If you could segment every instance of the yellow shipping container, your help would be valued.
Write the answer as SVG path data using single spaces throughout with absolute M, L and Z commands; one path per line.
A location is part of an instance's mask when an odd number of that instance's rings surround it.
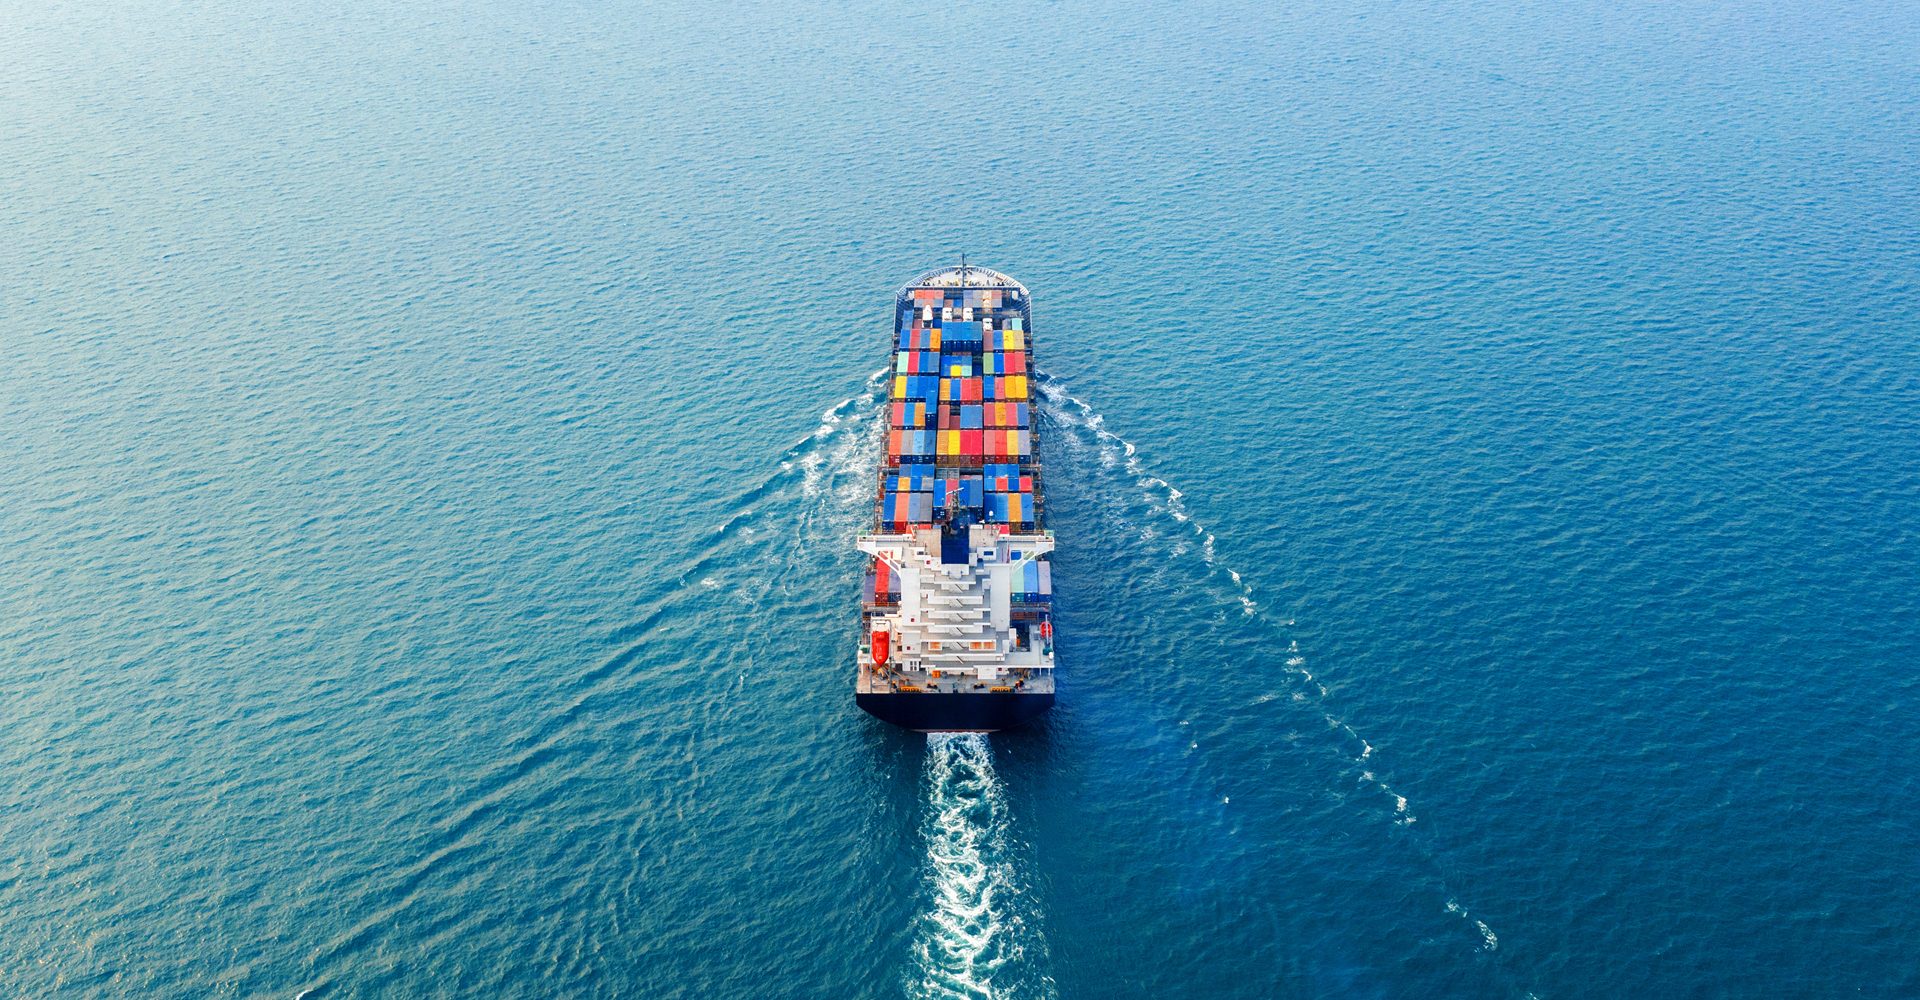
M 903 399 L 907 394 L 907 376 L 897 374 L 893 382 L 892 396 L 896 399 Z
M 1013 351 L 1024 350 L 1024 333 L 1018 328 L 1004 331 L 1003 350 Z
M 1027 519 L 1024 515 L 1024 507 L 1021 494 L 1008 494 L 1008 521 L 1014 523 L 1023 522 Z
M 1015 375 L 1006 377 L 1005 394 L 1006 398 L 1014 400 L 1022 400 L 1027 398 L 1028 394 L 1027 376 L 1021 375 Z
M 944 430 L 939 433 L 939 454 L 945 456 L 956 456 L 960 454 L 960 432 L 956 430 Z

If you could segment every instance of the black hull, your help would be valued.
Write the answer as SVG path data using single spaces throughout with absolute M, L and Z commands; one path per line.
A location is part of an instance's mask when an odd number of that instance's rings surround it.
M 1053 707 L 1054 695 L 1049 693 L 886 693 L 855 695 L 858 706 L 873 716 L 897 726 L 920 732 L 993 731 L 1019 727 L 1031 722 Z

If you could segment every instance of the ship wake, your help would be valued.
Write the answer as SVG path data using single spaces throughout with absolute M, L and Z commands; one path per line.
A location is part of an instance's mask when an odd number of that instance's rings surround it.
M 915 926 L 912 979 L 907 983 L 907 995 L 928 1000 L 1045 997 L 1054 995 L 1049 979 L 1033 976 L 1031 959 L 1045 947 L 1022 911 L 1027 899 L 1020 890 L 1011 856 L 1003 788 L 994 770 L 987 740 L 978 734 L 930 734 L 925 772 L 927 799 L 923 829 L 926 842 L 925 907 Z
M 1105 426 L 1104 417 L 1092 405 L 1070 393 L 1063 383 L 1042 374 L 1037 385 L 1048 404 L 1048 418 L 1066 433 L 1068 447 L 1088 451 L 1100 467 L 1129 481 L 1149 513 L 1165 519 L 1161 524 L 1170 531 L 1147 529 L 1147 537 L 1166 543 L 1174 555 L 1197 554 L 1221 585 L 1222 594 L 1248 619 L 1279 631 L 1295 623 L 1267 619 L 1251 582 L 1219 556 L 1217 537 L 1190 513 L 1181 490 L 1147 467 L 1135 444 Z M 1296 640 L 1282 634 L 1286 648 L 1280 669 L 1296 683 L 1292 701 L 1312 704 L 1344 748 L 1356 780 L 1390 804 L 1393 824 L 1410 828 L 1416 821 L 1407 798 L 1382 776 L 1375 748 L 1335 709 L 1328 687 L 1312 672 Z M 1494 951 L 1499 946 L 1496 934 L 1448 891 L 1444 911 L 1474 927 L 1481 950 Z M 1422 849 L 1437 871 L 1445 870 L 1430 846 L 1421 841 Z

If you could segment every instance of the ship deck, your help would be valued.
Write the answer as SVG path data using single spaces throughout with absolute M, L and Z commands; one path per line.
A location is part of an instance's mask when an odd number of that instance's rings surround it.
M 859 694 L 922 693 L 936 697 L 942 694 L 959 693 L 997 693 L 1050 694 L 1054 692 L 1054 672 L 1052 668 L 1019 665 L 1016 660 L 1005 660 L 1007 672 L 999 682 L 990 683 L 936 668 L 898 669 L 891 665 L 877 668 L 863 657 L 856 688 Z

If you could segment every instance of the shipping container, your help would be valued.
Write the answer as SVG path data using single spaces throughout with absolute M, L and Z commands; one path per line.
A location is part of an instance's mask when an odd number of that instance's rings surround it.
M 891 403 L 891 426 L 897 429 L 922 428 L 931 426 L 935 413 L 925 402 L 917 400 L 901 400 Z
M 1028 397 L 1028 378 L 1023 375 L 1006 375 L 1004 376 L 988 376 L 974 381 L 982 382 L 986 400 L 1009 401 L 1025 401 Z
M 984 404 L 986 427 L 1002 429 L 1024 429 L 1027 425 L 1027 415 L 1026 404 L 1001 401 L 997 401 Z
M 1013 538 L 1041 528 L 1038 466 L 1033 450 L 1038 414 L 1032 405 L 1036 392 L 1023 297 L 1015 288 L 910 287 L 896 305 L 896 352 L 887 375 L 886 456 L 876 483 L 881 531 L 909 531 L 969 515 Z M 1040 558 L 1021 562 L 1010 585 L 1011 615 L 1023 630 L 1022 643 L 1040 643 L 1039 628 L 1050 616 L 1051 564 Z M 872 610 L 899 607 L 899 573 L 877 561 L 864 576 L 863 591 Z

